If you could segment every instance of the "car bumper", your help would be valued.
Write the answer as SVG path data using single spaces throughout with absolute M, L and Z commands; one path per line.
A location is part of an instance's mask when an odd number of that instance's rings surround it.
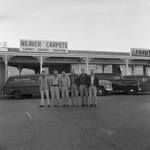
M 113 88 L 112 87 L 108 87 L 104 90 L 109 91 L 113 91 Z

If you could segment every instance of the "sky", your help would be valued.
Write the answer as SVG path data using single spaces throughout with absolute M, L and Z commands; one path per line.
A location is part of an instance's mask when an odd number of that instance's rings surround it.
M 150 49 L 150 0 L 0 0 L 0 42 L 7 42 L 7 47 L 11 47 L 20 48 L 20 39 L 42 40 L 51 41 L 68 41 L 68 50 L 79 50 L 102 51 L 125 52 L 130 52 L 130 48 L 146 48 Z

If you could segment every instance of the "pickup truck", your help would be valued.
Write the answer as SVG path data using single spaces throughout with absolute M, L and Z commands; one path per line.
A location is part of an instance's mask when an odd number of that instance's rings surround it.
M 126 79 L 122 77 L 122 75 L 115 73 L 96 73 L 96 77 L 97 76 L 99 80 L 108 80 L 113 83 L 112 84 L 113 91 L 118 92 L 122 91 L 130 95 L 134 95 L 139 91 L 141 90 L 140 85 L 140 83 L 138 81 L 130 79 Z

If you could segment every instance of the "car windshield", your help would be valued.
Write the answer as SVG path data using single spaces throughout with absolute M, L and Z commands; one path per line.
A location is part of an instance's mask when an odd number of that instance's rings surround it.
M 143 82 L 147 82 L 148 80 L 149 79 L 145 77 L 144 79 L 143 77 L 141 81 Z
M 113 80 L 120 80 L 121 79 L 119 75 L 114 75 L 113 78 Z

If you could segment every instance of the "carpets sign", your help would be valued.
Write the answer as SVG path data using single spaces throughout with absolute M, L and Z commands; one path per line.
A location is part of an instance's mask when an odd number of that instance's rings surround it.
M 68 53 L 68 42 L 56 41 L 45 41 L 41 40 L 43 41 L 39 40 L 22 40 L 21 38 L 20 43 L 20 51 L 25 52 L 45 52 L 60 53 Z
M 144 49 L 140 48 L 131 48 L 130 51 L 130 55 L 133 56 L 141 56 L 150 57 L 150 49 L 146 49 L 142 48 Z

